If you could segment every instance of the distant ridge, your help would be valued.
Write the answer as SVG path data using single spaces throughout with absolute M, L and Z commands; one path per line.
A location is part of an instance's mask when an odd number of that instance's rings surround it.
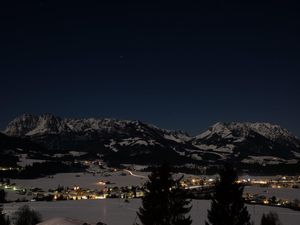
M 120 161 L 126 163 L 152 163 L 164 158 L 180 163 L 219 163 L 225 161 L 239 162 L 249 164 L 257 163 L 262 164 L 277 164 L 281 163 L 292 164 L 298 163 L 300 156 L 300 140 L 289 131 L 277 125 L 266 123 L 235 122 L 225 123 L 219 122 L 211 126 L 207 131 L 193 137 L 182 131 L 173 131 L 161 128 L 135 120 L 100 119 L 92 118 L 81 119 L 63 118 L 48 113 L 39 115 L 24 114 L 10 122 L 4 132 L 6 135 L 16 137 L 29 139 L 34 142 L 40 144 L 54 153 L 75 150 L 87 152 L 91 155 L 102 155 L 110 160 Z

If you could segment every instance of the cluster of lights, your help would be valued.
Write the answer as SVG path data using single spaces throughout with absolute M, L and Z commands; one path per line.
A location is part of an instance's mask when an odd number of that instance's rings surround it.
M 0 170 L 5 171 L 10 170 L 14 170 L 14 168 L 10 167 L 6 168 L 4 167 L 0 167 Z
M 105 185 L 107 184 L 103 181 L 99 181 L 98 184 L 101 185 Z
M 269 204 L 269 200 L 265 199 L 264 201 L 263 199 L 263 204 Z
M 252 183 L 255 184 L 266 184 L 269 182 L 262 180 L 253 180 Z

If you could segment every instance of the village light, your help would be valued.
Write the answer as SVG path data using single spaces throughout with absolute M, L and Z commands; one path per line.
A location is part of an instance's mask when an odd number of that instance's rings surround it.
M 99 181 L 98 184 L 101 185 L 106 185 L 106 183 L 102 181 Z
M 269 204 L 269 202 L 266 198 L 263 202 L 265 204 Z

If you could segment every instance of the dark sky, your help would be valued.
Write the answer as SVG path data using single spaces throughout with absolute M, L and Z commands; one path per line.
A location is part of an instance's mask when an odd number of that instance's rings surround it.
M 264 1 L 216 1 L 212 0 L 189 3 L 188 1 L 173 2 L 161 1 L 157 3 L 144 1 L 56 1 L 52 0 L 27 3 L 18 3 L 14 1 L 0 1 L 0 128 L 3 129 L 10 120 L 25 112 L 36 114 L 47 112 L 64 117 L 112 117 L 122 119 L 137 119 L 155 124 L 164 128 L 185 130 L 193 134 L 200 133 L 210 125 L 218 121 L 264 121 L 279 124 L 300 136 L 300 21 L 299 6 L 287 1 L 280 0 Z

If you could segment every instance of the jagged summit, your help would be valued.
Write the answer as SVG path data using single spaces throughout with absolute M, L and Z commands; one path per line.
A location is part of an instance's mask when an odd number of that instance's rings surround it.
M 39 116 L 31 115 L 33 114 L 28 114 L 26 113 L 16 118 L 8 124 L 7 128 L 5 129 L 4 133 L 10 136 L 23 136 L 28 135 L 28 136 L 40 133 L 58 133 L 64 129 L 66 128 L 63 123 L 61 118 L 48 113 L 43 114 Z
M 183 150 L 183 146 L 191 139 L 188 135 L 181 131 L 173 131 L 159 128 L 153 125 L 147 124 L 138 120 L 121 120 L 105 118 L 104 119 L 92 118 L 78 119 L 66 118 L 62 118 L 49 114 L 43 114 L 39 116 L 24 114 L 10 122 L 4 132 L 7 135 L 16 137 L 27 138 L 35 142 L 44 146 L 48 149 L 54 152 L 76 150 L 109 155 L 112 159 L 119 158 L 118 153 L 123 161 L 127 158 L 135 158 L 135 160 L 140 160 L 135 156 L 142 155 L 147 155 L 147 159 L 139 158 L 144 161 L 150 159 L 149 155 L 153 155 L 152 162 L 158 159 L 161 154 L 173 155 L 175 158 L 179 157 L 175 149 Z
M 193 145 L 204 151 L 212 153 L 219 156 L 224 160 L 230 159 L 236 161 L 240 161 L 250 163 L 254 163 L 258 161 L 265 163 L 275 163 L 284 162 L 295 163 L 299 157 L 300 145 L 300 140 L 286 129 L 282 128 L 278 125 L 267 123 L 236 122 L 224 123 L 218 122 L 210 127 L 208 130 L 197 136 L 192 141 Z
M 182 131 L 172 131 L 164 129 L 161 129 L 156 126 L 148 124 L 138 120 L 122 120 L 106 118 L 85 118 L 81 119 L 73 118 L 63 118 L 47 113 L 38 116 L 30 114 L 24 114 L 10 122 L 4 131 L 4 133 L 10 136 L 28 136 L 50 134 L 80 133 L 89 132 L 93 131 L 98 132 L 115 133 L 113 132 L 122 133 L 129 131 L 129 130 L 141 132 L 145 132 L 150 129 L 159 131 L 168 134 L 172 134 L 176 135 L 181 136 L 186 139 L 188 138 L 188 134 Z
M 249 135 L 254 132 L 263 136 L 271 140 L 282 139 L 284 138 L 292 140 L 298 138 L 295 136 L 287 130 L 283 128 L 282 128 L 278 125 L 263 122 L 263 123 L 254 122 L 256 123 L 246 122 L 243 123 L 239 122 L 232 122 L 228 123 L 218 122 L 211 126 L 208 130 L 201 134 L 197 136 L 196 135 L 196 139 L 210 138 L 214 135 L 218 135 L 223 138 L 243 137 L 247 137 Z

